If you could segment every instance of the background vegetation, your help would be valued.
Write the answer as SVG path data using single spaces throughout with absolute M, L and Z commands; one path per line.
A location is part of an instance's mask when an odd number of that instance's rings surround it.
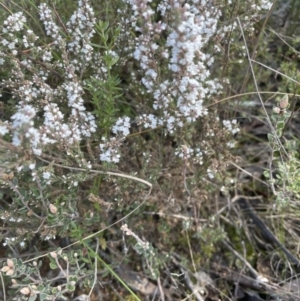
M 0 152 L 1 282 L 0 299 L 5 300 L 74 300 L 246 300 L 250 296 L 257 300 L 268 299 L 298 300 L 299 200 L 300 195 L 298 106 L 299 88 L 299 1 L 236 1 L 232 0 L 194 1 L 171 0 L 53 1 L 20 0 L 0 2 L 1 35 L 0 40 L 1 87 L 0 110 Z

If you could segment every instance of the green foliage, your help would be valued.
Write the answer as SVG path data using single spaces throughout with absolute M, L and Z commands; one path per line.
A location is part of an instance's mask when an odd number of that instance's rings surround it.
M 10 289 L 18 292 L 24 300 L 46 300 L 62 298 L 67 294 L 73 295 L 79 281 L 91 289 L 98 280 L 98 271 L 103 279 L 110 277 L 122 285 L 130 295 L 127 299 L 142 300 L 115 271 L 113 265 L 122 261 L 129 262 L 132 269 L 141 271 L 156 284 L 174 269 L 179 273 L 191 266 L 194 257 L 193 268 L 208 264 L 219 251 L 220 242 L 228 238 L 239 248 L 241 228 L 223 226 L 237 212 L 229 206 L 230 196 L 241 188 L 239 175 L 231 168 L 240 162 L 233 154 L 244 157 L 244 142 L 235 149 L 235 143 L 239 136 L 239 125 L 236 119 L 250 116 L 250 109 L 241 113 L 237 104 L 220 98 L 244 92 L 246 87 L 252 92 L 254 86 L 242 70 L 249 68 L 245 63 L 245 49 L 234 19 L 238 17 L 242 19 L 251 52 L 259 45 L 257 58 L 271 60 L 273 54 L 267 53 L 268 43 L 259 36 L 256 41 L 252 26 L 260 17 L 250 2 L 217 1 L 211 6 L 203 7 L 203 14 L 221 9 L 223 14 L 214 36 L 206 41 L 194 57 L 192 67 L 185 64 L 183 57 L 176 73 L 170 68 L 176 48 L 186 38 L 183 33 L 176 45 L 172 45 L 169 35 L 183 26 L 183 8 L 173 7 L 164 17 L 159 8 L 163 1 L 152 3 L 136 12 L 122 1 L 94 1 L 96 23 L 79 25 L 72 33 L 66 24 L 77 7 L 74 1 L 48 1 L 53 19 L 58 27 L 58 36 L 49 36 L 38 16 L 38 1 L 21 1 L 14 6 L 10 4 L 6 12 L 2 11 L 3 20 L 12 12 L 23 11 L 27 19 L 26 27 L 12 35 L 3 32 L 1 38 L 15 44 L 16 49 L 9 49 L 2 40 L 0 57 L 4 60 L 1 72 L 1 89 L 11 91 L 11 99 L 4 103 L 9 112 L 0 122 L 1 130 L 4 134 L 0 141 L 1 218 L 5 229 L 0 235 L 6 246 L 6 256 L 14 257 L 21 252 L 19 246 L 30 249 L 32 240 L 39 255 L 26 261 L 14 258 L 3 261 L 2 272 L 6 279 L 15 279 Z M 297 138 L 286 136 L 288 124 L 292 116 L 289 99 L 285 94 L 274 109 L 271 119 L 274 130 L 268 134 L 268 144 L 272 150 L 270 162 L 274 168 L 264 172 L 276 196 L 278 205 L 287 208 L 292 200 L 300 198 L 300 174 Z M 13 142 L 12 134 L 16 127 L 11 119 L 24 104 L 36 108 L 35 116 L 17 134 L 21 142 L 17 147 Z M 198 100 L 192 99 L 197 85 L 204 90 L 198 96 L 203 102 L 203 114 L 194 119 L 184 115 Z M 203 74 L 196 74 L 197 78 L 203 76 L 208 82 L 193 80 L 186 90 L 175 85 L 190 76 L 199 65 L 203 67 Z M 98 163 L 100 155 L 105 154 L 103 143 L 108 143 L 108 153 L 116 146 L 120 154 L 120 160 Z M 30 136 L 37 132 L 46 141 L 48 137 L 56 138 L 36 152 Z M 296 63 L 282 62 L 282 72 L 299 82 Z M 299 87 L 285 77 L 278 91 L 298 93 Z M 112 130 L 120 117 L 128 117 L 128 134 L 121 135 L 122 129 Z M 30 47 L 22 40 L 30 28 L 38 37 Z M 270 71 L 256 66 L 257 81 L 261 82 L 270 75 Z M 170 253 L 179 253 L 182 267 L 171 266 Z M 46 105 L 59 114 L 53 115 L 45 128 Z M 110 264 L 100 256 L 99 248 L 112 255 Z M 69 243 L 62 248 L 57 248 L 59 237 L 68 239 Z M 209 94 L 217 82 L 224 84 L 217 94 Z M 139 42 L 143 52 L 140 62 L 134 51 Z M 247 258 L 253 258 L 254 247 L 247 242 Z M 97 127 L 89 132 L 86 123 L 95 119 Z M 66 279 L 62 285 L 55 285 L 56 276 Z M 180 104 L 187 100 L 191 102 L 180 111 Z M 45 264 L 48 268 L 45 276 L 41 271 Z M 82 32 L 76 45 L 76 33 Z M 267 79 L 266 90 L 272 90 Z M 78 100 L 77 106 L 72 106 L 73 99 Z M 47 53 L 52 56 L 48 61 L 44 57 Z M 145 188 L 145 184 L 152 189 L 150 194 Z M 255 30 L 264 30 L 258 23 Z M 190 36 L 192 43 L 199 36 Z M 292 50 L 289 54 L 297 56 L 297 51 Z M 146 16 L 151 7 L 154 14 Z M 86 134 L 77 138 L 78 131 Z M 154 21 L 151 28 L 145 23 Z M 40 92 L 38 96 L 27 91 Z M 216 59 L 208 62 L 205 57 Z M 124 231 L 125 222 L 129 225 Z
M 95 26 L 95 28 L 99 38 L 99 44 L 92 43 L 93 47 L 99 48 L 103 62 L 103 69 L 106 74 L 104 79 L 92 77 L 86 80 L 86 89 L 92 94 L 92 103 L 94 107 L 94 113 L 97 117 L 98 124 L 99 128 L 109 130 L 115 122 L 118 110 L 117 109 L 117 101 L 122 95 L 120 85 L 120 80 L 118 76 L 113 74 L 112 69 L 117 63 L 119 59 L 114 51 L 119 34 L 120 29 L 111 27 L 108 21 L 106 22 L 100 21 Z M 107 137 L 108 132 L 104 133 Z
M 276 202 L 279 207 L 287 207 L 293 198 L 299 199 L 300 195 L 300 174 L 299 170 L 300 164 L 298 157 L 298 146 L 299 142 L 294 137 L 291 139 L 285 139 L 285 143 L 282 145 L 278 139 L 285 136 L 285 131 L 291 116 L 291 112 L 288 111 L 289 107 L 288 95 L 284 95 L 278 102 L 277 107 L 274 107 L 271 119 L 274 123 L 275 133 L 267 135 L 272 149 L 274 163 L 277 163 L 277 167 L 276 178 L 273 178 L 271 174 L 267 171 L 263 174 L 269 179 L 271 184 L 277 189 L 276 198 Z

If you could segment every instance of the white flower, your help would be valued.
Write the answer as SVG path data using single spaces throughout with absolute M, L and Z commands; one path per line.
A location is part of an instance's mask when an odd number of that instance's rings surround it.
M 29 167 L 31 170 L 35 169 L 35 165 L 36 167 L 35 163 L 31 163 L 30 165 L 29 163 Z
M 215 177 L 214 174 L 214 173 L 211 169 L 207 169 L 207 173 L 209 178 L 212 179 Z
M 20 246 L 23 250 L 26 246 L 26 245 L 25 241 L 21 241 L 20 244 Z
M 12 127 L 13 129 L 17 129 L 23 126 L 24 125 L 31 125 L 31 121 L 34 117 L 36 113 L 36 110 L 30 105 L 25 105 L 24 107 L 19 109 L 11 118 L 13 121 Z
M 23 28 L 26 21 L 26 19 L 22 12 L 19 12 L 15 13 L 10 16 L 3 22 L 4 26 L 2 31 L 4 32 L 2 33 L 11 32 L 20 32 Z
M 235 120 L 223 120 L 222 122 L 224 127 L 230 132 L 234 135 L 235 134 L 239 132 L 241 130 L 238 127 L 237 121 Z
M 120 135 L 125 137 L 126 136 L 130 133 L 129 128 L 130 130 L 130 118 L 128 117 L 122 117 L 124 118 L 119 118 L 115 124 L 112 128 L 112 132 L 115 134 Z
M 6 126 L 2 125 L 0 125 L 0 135 L 3 136 L 9 132 L 8 128 Z
M 43 178 L 46 180 L 50 179 L 51 173 L 49 172 L 43 172 Z

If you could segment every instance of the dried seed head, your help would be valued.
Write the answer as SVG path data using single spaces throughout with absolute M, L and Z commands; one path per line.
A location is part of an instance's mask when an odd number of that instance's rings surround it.
M 11 180 L 9 181 L 13 180 L 14 176 L 14 173 L 12 172 L 11 171 L 8 175 L 8 180 Z

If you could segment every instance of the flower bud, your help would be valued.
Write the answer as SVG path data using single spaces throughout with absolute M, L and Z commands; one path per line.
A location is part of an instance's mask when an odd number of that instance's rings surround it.
M 29 295 L 31 291 L 29 287 L 25 287 L 21 289 L 20 292 L 24 295 Z
M 7 259 L 7 265 L 11 268 L 15 267 L 14 266 L 14 264 L 12 260 L 11 259 Z
M 285 109 L 288 107 L 289 103 L 289 99 L 287 94 L 286 93 L 280 101 L 279 100 L 279 105 L 280 109 L 284 110 Z
M 71 281 L 70 284 L 70 285 L 75 286 L 76 284 L 76 282 L 75 281 Z
M 16 279 L 11 279 L 12 285 L 17 285 L 17 283 Z
M 6 272 L 10 270 L 11 268 L 9 266 L 5 266 L 1 268 L 1 272 L 5 273 Z
M 52 204 L 50 204 L 49 207 L 50 211 L 52 214 L 56 214 L 58 210 L 56 206 Z
M 6 276 L 10 276 L 14 274 L 14 269 L 11 269 L 11 268 L 6 272 Z
M 50 252 L 50 256 L 54 259 L 58 258 L 57 257 L 57 256 L 56 252 Z
M 281 110 L 280 109 L 279 107 L 275 107 L 274 106 L 273 111 L 275 114 L 279 114 Z

